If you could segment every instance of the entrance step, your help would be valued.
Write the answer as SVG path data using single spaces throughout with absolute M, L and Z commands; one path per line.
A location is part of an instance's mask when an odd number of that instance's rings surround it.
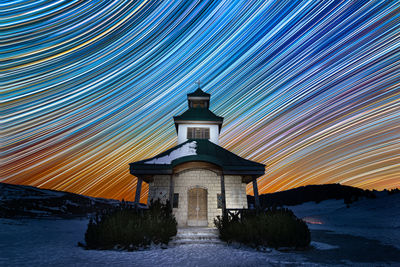
M 172 246 L 182 245 L 189 244 L 225 244 L 218 238 L 218 230 L 214 228 L 189 227 L 185 228 L 178 228 L 177 234 L 169 244 Z

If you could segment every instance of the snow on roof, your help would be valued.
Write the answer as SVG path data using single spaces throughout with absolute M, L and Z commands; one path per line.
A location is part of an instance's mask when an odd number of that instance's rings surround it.
M 172 151 L 167 155 L 157 158 L 153 158 L 149 160 L 142 162 L 145 164 L 171 164 L 172 161 L 178 158 L 184 157 L 186 156 L 197 155 L 196 149 L 197 147 L 197 143 L 196 141 L 192 141 L 185 144 Z

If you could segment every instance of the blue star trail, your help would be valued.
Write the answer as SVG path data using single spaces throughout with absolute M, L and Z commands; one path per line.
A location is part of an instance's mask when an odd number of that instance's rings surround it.
M 195 81 L 200 80 L 202 89 L 211 95 L 211 111 L 225 118 L 219 145 L 241 156 L 267 165 L 265 175 L 258 179 L 260 193 L 272 192 L 309 184 L 338 183 L 371 189 L 400 187 L 400 78 L 400 2 L 396 1 L 7 1 L 0 4 L 0 77 L 2 112 L 1 116 L 2 160 L 0 181 L 68 191 L 94 196 L 132 200 L 137 179 L 129 174 L 128 163 L 151 157 L 175 145 L 177 141 L 172 116 L 181 114 L 186 108 L 186 94 L 196 89 Z M 143 186 L 142 198 L 145 202 L 147 186 Z M 247 193 L 253 194 L 250 185 Z

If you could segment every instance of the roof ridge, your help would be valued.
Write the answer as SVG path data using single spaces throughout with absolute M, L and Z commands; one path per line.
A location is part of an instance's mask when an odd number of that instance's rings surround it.
M 210 94 L 205 92 L 199 87 L 200 88 L 197 88 L 194 92 L 190 93 L 187 94 L 188 97 L 208 97 L 212 96 Z

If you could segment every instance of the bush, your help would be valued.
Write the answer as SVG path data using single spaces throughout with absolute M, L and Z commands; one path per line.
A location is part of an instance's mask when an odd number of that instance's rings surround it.
M 251 214 L 243 215 L 242 219 L 234 218 L 226 216 L 222 217 L 218 216 L 214 221 L 215 224 L 219 231 L 221 239 L 229 243 L 232 242 L 237 242 L 255 247 L 261 246 L 274 247 L 272 248 L 286 247 L 303 248 L 309 245 L 310 241 L 311 241 L 310 232 L 305 222 L 297 218 L 289 209 L 275 209 L 273 210 L 268 210 L 262 213 L 256 214 Z
M 171 211 L 169 203 L 165 204 L 156 201 L 150 205 L 149 210 L 138 209 L 124 205 L 112 210 L 108 210 L 97 214 L 94 218 L 90 219 L 87 230 L 85 234 L 86 249 L 109 249 L 118 248 L 130 250 L 135 250 L 141 247 L 148 247 L 152 242 L 156 244 L 168 244 L 171 238 L 177 234 L 177 223 Z

